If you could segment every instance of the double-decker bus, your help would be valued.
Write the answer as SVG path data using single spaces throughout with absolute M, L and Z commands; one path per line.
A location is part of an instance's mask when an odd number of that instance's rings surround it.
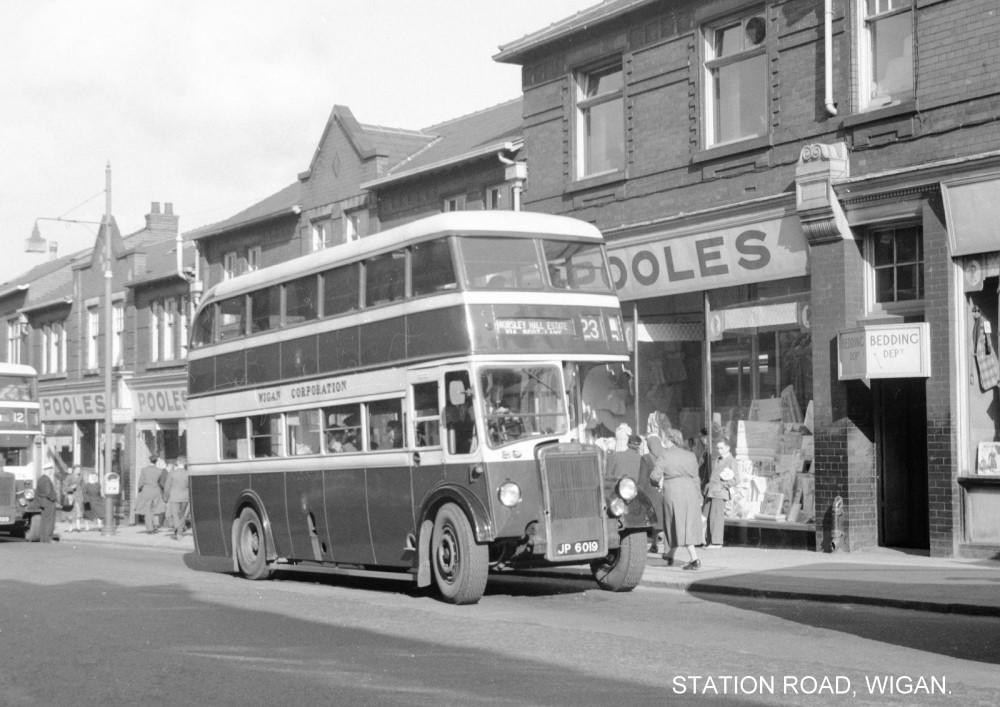
M 0 531 L 24 536 L 31 527 L 32 519 L 37 516 L 37 509 L 33 503 L 35 483 L 40 471 L 42 447 L 36 371 L 31 366 L 0 362 L 0 463 Z
M 619 303 L 611 284 L 601 233 L 590 224 L 559 216 L 493 211 L 443 213 L 231 279 L 207 291 L 193 319 L 188 365 L 187 419 L 192 519 L 197 550 L 202 555 L 232 557 L 234 570 L 251 579 L 267 578 L 280 569 L 413 578 L 420 587 L 435 585 L 444 601 L 472 604 L 483 595 L 489 570 L 589 563 L 600 587 L 628 591 L 640 581 L 655 512 L 632 478 L 606 479 L 601 449 L 581 438 L 582 379 L 590 368 L 621 367 L 628 357 Z

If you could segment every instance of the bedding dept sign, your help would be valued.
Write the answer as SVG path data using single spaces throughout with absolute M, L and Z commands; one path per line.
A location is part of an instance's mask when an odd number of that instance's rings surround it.
M 612 277 L 620 299 L 624 301 L 704 290 L 805 275 L 808 271 L 807 247 L 798 216 L 791 215 L 736 225 L 719 224 L 719 228 L 707 229 L 702 224 L 697 231 L 668 231 L 637 243 L 634 238 L 624 242 L 607 244 Z

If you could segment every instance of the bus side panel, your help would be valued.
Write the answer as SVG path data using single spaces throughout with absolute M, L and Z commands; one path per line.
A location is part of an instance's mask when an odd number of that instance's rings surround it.
M 190 480 L 190 503 L 192 522 L 199 554 L 205 556 L 228 556 L 229 522 L 224 523 L 220 512 L 219 495 L 219 477 L 214 475 L 210 476 L 191 475 Z
M 237 505 L 242 494 L 252 488 L 252 478 L 250 474 L 244 473 L 236 474 L 223 474 L 219 476 L 219 497 L 220 521 L 222 528 L 223 539 L 227 549 L 226 555 L 231 554 L 231 531 L 233 523 L 238 516 Z
M 264 506 L 262 510 L 266 516 L 277 556 L 286 556 L 290 545 L 285 504 L 285 476 L 283 472 L 256 473 L 251 477 L 250 482 L 252 489 L 260 498 Z
M 328 539 L 327 521 L 325 515 L 323 484 L 324 472 L 320 470 L 311 471 L 289 472 L 286 476 L 286 487 L 285 508 L 288 533 L 287 542 L 278 553 L 284 552 L 286 557 L 301 560 L 329 561 L 333 559 Z
M 369 529 L 368 507 L 366 500 L 365 472 L 363 468 L 330 469 L 324 472 L 324 484 L 326 504 L 326 526 L 328 530 L 328 542 L 332 548 L 334 562 L 373 565 L 375 561 Z
M 369 513 L 371 520 L 372 543 L 374 547 L 376 564 L 385 566 L 408 567 L 412 565 L 412 556 L 405 551 L 407 535 L 414 532 L 413 503 L 409 466 L 397 465 L 378 467 L 369 465 L 366 471 Z

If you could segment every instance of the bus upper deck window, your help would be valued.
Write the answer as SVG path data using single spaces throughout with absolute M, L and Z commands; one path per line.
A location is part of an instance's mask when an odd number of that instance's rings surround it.
M 411 272 L 412 294 L 416 296 L 455 288 L 457 285 L 450 247 L 447 239 L 439 239 L 415 245 L 411 248 Z
M 471 289 L 540 289 L 543 284 L 538 253 L 534 241 L 529 239 L 480 237 L 460 239 L 460 251 L 465 270 L 466 284 Z
M 213 338 L 216 306 L 213 304 L 205 307 L 199 312 L 192 329 L 192 345 L 196 347 L 211 343 Z
M 222 301 L 219 305 L 219 340 L 229 340 L 246 335 L 246 298 L 241 295 Z
M 369 307 L 403 299 L 405 282 L 405 254 L 401 251 L 373 257 L 366 262 L 365 294 L 365 305 Z
M 557 289 L 596 292 L 612 292 L 608 278 L 605 253 L 601 247 L 588 244 L 547 240 L 543 244 L 550 285 Z
M 324 317 L 352 311 L 357 309 L 359 305 L 360 283 L 360 266 L 355 263 L 324 272 L 322 276 L 323 286 Z
M 285 325 L 295 324 L 304 321 L 315 319 L 318 315 L 317 304 L 318 306 L 317 277 L 313 275 L 289 282 L 285 286 Z
M 280 326 L 281 305 L 280 290 L 276 285 L 253 292 L 250 296 L 251 308 L 251 332 L 255 333 L 275 329 Z

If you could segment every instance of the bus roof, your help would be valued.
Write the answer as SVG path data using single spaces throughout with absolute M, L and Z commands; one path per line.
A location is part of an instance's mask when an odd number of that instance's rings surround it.
M 32 367 L 27 365 L 14 363 L 0 362 L 0 375 L 15 375 L 31 377 L 37 376 L 36 370 Z
M 517 237 L 554 236 L 573 240 L 601 242 L 603 237 L 599 229 L 591 223 L 564 216 L 520 211 L 483 210 L 447 212 L 416 220 L 348 243 L 337 245 L 252 272 L 215 285 L 203 299 L 203 303 L 224 298 L 294 277 L 322 271 L 340 264 L 352 262 L 428 238 L 455 234 L 485 236 L 491 235 Z

